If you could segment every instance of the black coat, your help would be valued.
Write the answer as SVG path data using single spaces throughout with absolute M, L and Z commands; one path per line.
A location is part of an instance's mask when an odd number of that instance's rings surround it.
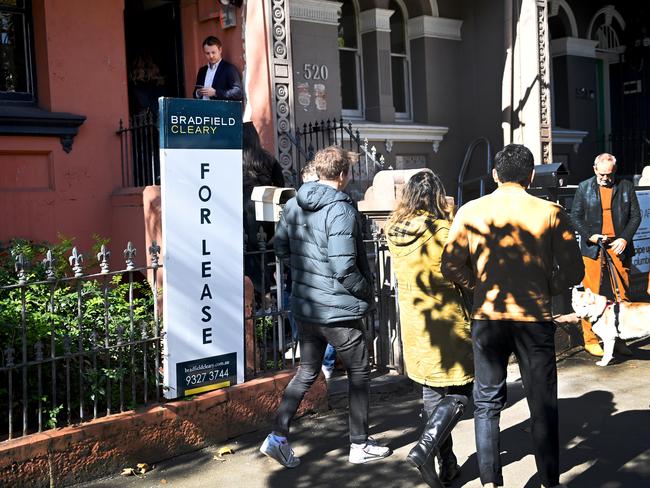
M 329 186 L 314 182 L 301 185 L 296 197 L 286 203 L 275 235 L 274 248 L 279 258 L 290 258 L 292 277 L 292 291 L 291 310 L 297 320 L 313 323 L 327 324 L 363 318 L 371 308 L 374 301 L 371 274 L 363 241 L 359 216 L 349 196 Z
M 242 84 L 240 76 L 235 66 L 222 59 L 219 64 L 213 80 L 212 86 L 216 91 L 215 96 L 210 98 L 212 100 L 243 100 Z M 196 80 L 196 85 L 204 86 L 204 83 L 207 71 L 207 64 L 199 69 Z M 197 89 L 195 86 L 194 94 L 194 98 L 202 98 L 197 95 Z
M 576 191 L 571 208 L 571 217 L 574 227 L 581 237 L 580 242 L 581 255 L 597 259 L 599 247 L 588 240 L 590 236 L 602 233 L 602 210 L 599 187 L 595 176 L 580 183 Z M 629 260 L 634 254 L 633 237 L 641 222 L 641 215 L 638 200 L 632 182 L 625 180 L 618 180 L 614 183 L 612 195 L 612 217 L 616 236 L 627 240 L 627 245 L 622 257 Z

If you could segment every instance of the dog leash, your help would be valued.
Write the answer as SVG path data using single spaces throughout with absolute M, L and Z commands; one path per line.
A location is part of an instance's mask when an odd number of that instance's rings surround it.
M 618 281 L 616 278 L 616 269 L 612 259 L 608 252 L 602 239 L 598 239 L 598 244 L 601 250 L 601 259 L 604 259 L 610 280 L 610 285 L 614 295 L 615 300 L 612 304 L 608 303 L 605 310 L 611 305 L 613 309 L 615 318 L 614 323 L 617 333 L 620 333 L 619 327 L 620 303 L 621 302 L 620 291 L 618 285 Z
M 621 300 L 619 287 L 618 285 L 618 281 L 616 278 L 616 269 L 614 265 L 611 257 L 608 253 L 604 243 L 603 243 L 602 239 L 598 239 L 598 244 L 600 248 L 601 252 L 601 257 L 604 261 L 608 272 L 610 283 L 611 288 L 614 293 L 614 298 L 617 303 Z

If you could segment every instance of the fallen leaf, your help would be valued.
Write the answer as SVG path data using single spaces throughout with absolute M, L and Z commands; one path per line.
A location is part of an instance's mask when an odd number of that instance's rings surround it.
M 214 455 L 213 458 L 215 460 L 217 460 L 221 462 L 225 462 L 226 460 L 223 456 L 219 455 Z
M 132 468 L 123 468 L 122 473 L 121 471 L 121 476 L 132 476 L 136 474 L 135 470 Z
M 144 474 L 152 469 L 147 463 L 138 463 L 136 466 L 138 471 L 140 474 Z
M 160 482 L 160 484 L 166 485 L 167 484 L 167 480 L 165 479 L 161 479 Z
M 219 457 L 223 456 L 225 454 L 234 454 L 234 450 L 229 446 L 226 446 L 219 449 L 218 454 Z

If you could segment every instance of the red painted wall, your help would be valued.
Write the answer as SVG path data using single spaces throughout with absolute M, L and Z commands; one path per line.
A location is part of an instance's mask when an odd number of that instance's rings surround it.
M 80 128 L 70 153 L 65 153 L 57 137 L 0 136 L 0 241 L 21 238 L 54 242 L 60 235 L 76 238 L 75 242 L 84 253 L 90 252 L 94 234 L 111 238 L 110 248 L 118 257 L 129 239 L 133 241 L 142 260 L 146 253 L 145 228 L 155 216 L 148 215 L 142 189 L 121 189 L 121 168 L 120 139 L 115 133 L 120 119 L 128 120 L 128 95 L 123 0 L 94 0 L 91 5 L 85 0 L 33 0 L 35 59 L 38 88 L 38 104 L 42 109 L 86 115 L 87 119 Z M 189 97 L 199 68 L 204 62 L 200 44 L 207 35 L 217 35 L 223 42 L 224 58 L 236 65 L 243 75 L 246 55 L 249 67 L 247 93 L 252 110 L 252 119 L 260 133 L 265 147 L 274 153 L 274 133 L 270 88 L 268 32 L 270 19 L 262 1 L 249 1 L 246 10 L 237 8 L 237 26 L 222 30 L 219 20 L 221 10 L 217 0 L 180 0 L 185 84 Z M 246 24 L 246 53 L 243 32 L 244 16 Z
M 44 109 L 85 115 L 88 119 L 80 128 L 70 153 L 65 154 L 57 137 L 0 136 L 0 209 L 0 241 L 16 237 L 54 241 L 59 233 L 69 237 L 76 237 L 76 243 L 85 251 L 89 251 L 93 233 L 111 236 L 111 193 L 121 185 L 120 152 L 119 138 L 115 133 L 120 119 L 128 117 L 123 16 L 123 2 L 112 0 L 94 0 L 91 5 L 85 0 L 34 0 L 33 7 L 39 106 Z

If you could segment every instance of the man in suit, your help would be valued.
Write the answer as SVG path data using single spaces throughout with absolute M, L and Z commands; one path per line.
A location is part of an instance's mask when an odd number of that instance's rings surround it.
M 194 98 L 209 100 L 242 100 L 243 96 L 241 79 L 237 70 L 233 65 L 222 59 L 222 45 L 220 40 L 214 36 L 208 36 L 203 43 L 203 51 L 208 63 L 208 64 L 200 68 L 197 75 L 194 94 Z

